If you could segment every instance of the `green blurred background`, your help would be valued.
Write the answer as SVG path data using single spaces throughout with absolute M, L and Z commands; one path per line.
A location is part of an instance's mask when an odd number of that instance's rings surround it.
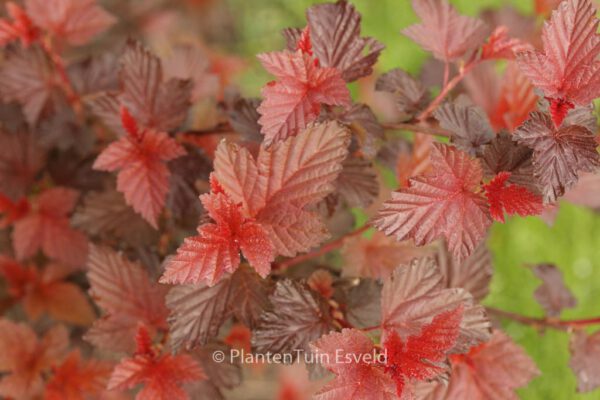
M 486 305 L 530 316 L 543 316 L 543 311 L 533 298 L 533 292 L 540 282 L 524 264 L 544 262 L 556 263 L 564 273 L 566 283 L 580 302 L 576 309 L 563 311 L 562 318 L 581 318 L 600 315 L 600 216 L 580 207 L 562 203 L 555 222 L 551 227 L 539 218 L 510 218 L 506 224 L 494 224 L 488 243 L 494 255 L 495 272 L 490 294 L 485 301 Z M 522 399 L 600 399 L 600 389 L 584 395 L 575 393 L 576 381 L 568 366 L 568 333 L 549 330 L 540 335 L 535 329 L 512 322 L 504 322 L 504 328 L 533 358 L 542 372 L 541 376 L 519 392 Z M 238 35 L 235 52 L 253 61 L 256 53 L 281 49 L 285 45 L 280 32 L 284 27 L 305 25 L 304 10 L 316 1 L 305 0 L 227 0 L 235 14 Z M 416 74 L 428 55 L 415 44 L 399 34 L 400 29 L 416 21 L 409 0 L 351 0 L 363 16 L 362 29 L 364 35 L 372 36 L 387 45 L 377 65 L 377 72 L 381 73 L 395 67 L 399 67 Z M 525 13 L 532 13 L 534 0 L 450 0 L 463 14 L 475 15 L 484 8 L 510 5 Z M 261 86 L 270 79 L 254 60 L 252 66 L 241 78 L 240 83 L 246 95 L 257 95 Z

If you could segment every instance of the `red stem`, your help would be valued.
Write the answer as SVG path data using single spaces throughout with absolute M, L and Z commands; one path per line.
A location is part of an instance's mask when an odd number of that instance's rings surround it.
M 301 263 L 321 256 L 335 250 L 339 249 L 343 244 L 346 239 L 353 236 L 359 235 L 368 230 L 371 226 L 365 225 L 333 241 L 328 243 L 320 248 L 312 252 L 306 253 L 284 261 L 278 264 L 277 269 L 285 269 L 290 267 Z
M 535 327 L 547 327 L 564 330 L 568 328 L 581 328 L 592 325 L 600 324 L 600 317 L 595 317 L 583 319 L 562 320 L 549 318 L 542 318 L 530 317 L 519 314 L 490 307 L 486 307 L 489 314 L 504 318 L 508 318 L 526 325 L 529 325 Z
M 66 70 L 65 64 L 61 56 L 55 49 L 52 43 L 52 38 L 49 37 L 45 40 L 40 40 L 41 46 L 52 62 L 61 80 L 62 85 L 70 103 L 76 110 L 79 109 L 80 101 L 79 96 L 73 86 Z
M 444 76 L 443 85 L 444 87 L 447 86 L 449 77 L 450 69 L 450 65 L 448 61 L 445 61 L 444 68 Z
M 438 95 L 420 115 L 417 118 L 418 121 L 425 121 L 431 114 L 441 103 L 443 100 L 452 89 L 461 82 L 462 79 L 478 64 L 480 60 L 473 57 L 461 68 L 458 74 L 454 77 L 446 84 Z

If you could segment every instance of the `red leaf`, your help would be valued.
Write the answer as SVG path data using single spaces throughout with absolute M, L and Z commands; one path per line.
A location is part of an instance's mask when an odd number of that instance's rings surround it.
M 500 331 L 495 331 L 490 341 L 474 348 L 466 355 L 459 355 L 451 357 L 452 365 L 451 379 L 445 398 L 452 399 L 459 399 L 466 398 L 476 400 L 501 399 L 514 400 L 518 399 L 515 389 L 526 386 L 528 382 L 540 373 L 531 358 L 505 334 Z
M 57 367 L 53 369 L 53 375 L 47 382 L 44 395 L 44 400 L 83 400 L 92 396 L 97 396 L 103 392 L 111 372 L 111 367 L 108 363 L 91 359 L 92 360 L 85 360 L 81 358 L 80 352 L 78 349 L 71 352 L 67 358 Z
M 452 349 L 459 333 L 459 326 L 462 319 L 463 309 L 460 305 L 458 308 L 441 313 L 435 316 L 431 322 L 423 327 L 419 335 L 410 336 L 405 343 L 395 331 L 387 335 L 383 345 L 386 350 L 387 358 L 385 368 L 386 372 L 392 376 L 396 383 L 398 396 L 402 396 L 404 385 L 411 380 L 423 381 L 435 377 L 445 370 L 444 364 L 448 351 Z
M 534 92 L 534 89 L 529 79 L 524 76 L 512 61 L 508 66 L 502 79 L 502 84 L 496 106 L 489 116 L 494 129 L 498 131 L 505 128 L 512 132 L 526 120 L 531 112 L 536 109 L 538 99 Z
M 414 259 L 410 264 L 398 266 L 392 275 L 384 281 L 381 299 L 381 325 L 384 330 L 383 340 L 389 332 L 396 332 L 404 341 L 411 336 L 417 336 L 424 326 L 431 323 L 437 315 L 459 307 L 463 309 L 458 338 L 454 345 L 453 352 L 463 352 L 473 345 L 481 343 L 489 339 L 491 324 L 482 306 L 476 304 L 470 294 L 465 290 L 458 288 L 447 288 L 445 278 L 440 272 L 435 262 L 429 258 Z
M 356 400 L 390 400 L 397 399 L 394 382 L 388 374 L 381 368 L 376 359 L 367 361 L 367 356 L 375 354 L 373 342 L 363 333 L 354 329 L 344 329 L 340 332 L 334 332 L 324 336 L 310 345 L 316 354 L 315 358 L 329 370 L 336 374 L 336 378 L 324 386 L 313 398 L 320 400 L 331 400 L 335 399 Z
M 520 143 L 533 149 L 533 160 L 534 174 L 541 185 L 545 201 L 552 202 L 565 193 L 566 189 L 572 187 L 577 181 L 581 171 L 588 172 L 594 171 L 600 164 L 600 157 L 596 149 L 597 145 L 594 134 L 583 126 L 563 124 L 560 128 L 556 128 L 548 115 L 540 112 L 533 112 L 530 119 L 523 124 L 514 134 L 513 138 Z
M 218 282 L 226 272 L 232 273 L 237 269 L 240 263 L 240 250 L 256 270 L 264 279 L 270 271 L 270 265 L 274 258 L 274 249 L 265 229 L 252 218 L 245 218 L 239 205 L 234 204 L 226 194 L 212 193 L 200 196 L 205 209 L 216 223 L 207 223 L 198 227 L 199 236 L 186 238 L 183 245 L 179 247 L 177 254 L 168 261 L 165 272 L 161 278 L 161 282 L 168 283 L 197 283 L 205 281 L 211 286 Z
M 5 319 L 0 319 L 0 372 L 4 374 L 0 380 L 0 395 L 9 398 L 22 399 L 33 398 L 41 394 L 43 387 L 43 374 L 64 355 L 68 345 L 68 331 L 61 326 L 57 326 L 47 331 L 40 341 L 32 329 L 25 324 L 13 322 Z
M 106 247 L 91 246 L 88 262 L 88 278 L 90 285 L 90 294 L 104 314 L 102 318 L 96 321 L 90 330 L 86 333 L 85 338 L 96 346 L 115 351 L 131 351 L 134 344 L 132 339 L 138 324 L 141 323 L 148 328 L 154 330 L 167 328 L 166 318 L 168 314 L 168 310 L 165 305 L 165 296 L 168 288 L 153 282 L 140 264 L 129 261 L 122 255 Z
M 116 19 L 102 8 L 96 4 L 96 0 L 25 0 L 27 12 L 33 21 L 40 27 L 49 31 L 58 38 L 65 40 L 72 45 L 83 45 L 90 41 L 93 37 L 106 30 L 116 22 Z
M 481 165 L 465 153 L 451 146 L 436 144 L 432 147 L 431 160 L 432 168 L 424 175 L 410 179 L 408 188 L 392 193 L 392 198 L 385 203 L 372 223 L 375 227 L 388 235 L 395 235 L 398 240 L 413 239 L 417 245 L 423 245 L 441 237 L 446 239 L 450 250 L 457 259 L 464 259 L 470 255 L 482 239 L 491 222 L 486 200 L 478 190 L 482 175 Z
M 34 180 L 37 174 L 44 164 L 44 153 L 38 145 L 37 141 L 33 135 L 26 131 L 20 131 L 17 133 L 11 133 L 0 130 L 0 165 L 0 192 L 1 192 L 14 200 L 28 193 L 29 186 Z
M 416 42 L 426 50 L 432 52 L 435 57 L 443 61 L 454 61 L 462 57 L 482 44 L 488 32 L 486 25 L 480 20 L 458 14 L 454 8 L 445 0 L 413 0 L 413 9 L 423 22 L 405 28 L 402 33 Z
M 12 2 L 6 2 L 6 8 L 7 12 L 13 21 L 11 22 L 6 19 L 0 19 L 0 46 L 3 46 L 14 40 L 20 39 L 23 46 L 27 47 L 37 39 L 39 34 L 38 29 L 33 24 L 30 18 L 20 6 Z
M 600 63 L 597 59 L 600 52 L 600 37 L 597 33 L 598 21 L 594 7 L 591 0 L 574 0 L 562 2 L 558 8 L 552 14 L 551 20 L 544 25 L 542 37 L 544 51 L 527 51 L 518 55 L 517 61 L 524 74 L 556 104 L 573 104 L 585 106 L 595 98 L 600 96 Z M 561 112 L 553 115 L 555 124 L 558 128 L 567 112 L 563 114 L 560 108 L 556 110 Z
M 339 71 L 334 68 L 322 68 L 314 65 L 313 59 L 307 54 L 298 51 L 293 53 L 289 52 L 276 52 L 260 54 L 258 57 L 266 70 L 277 77 L 278 81 L 267 84 L 262 91 L 264 99 L 257 111 L 262 115 L 258 122 L 263 126 L 261 131 L 265 136 L 264 143 L 267 147 L 274 142 L 284 140 L 288 137 L 296 135 L 319 116 L 321 104 L 334 105 L 350 105 L 349 93 Z
M 185 155 L 185 149 L 165 133 L 148 130 L 139 131 L 136 123 L 127 110 L 123 107 L 122 116 L 123 125 L 128 131 L 128 135 L 123 137 L 112 143 L 100 154 L 93 165 L 93 169 L 108 171 L 118 171 L 117 189 L 125 195 L 126 202 L 133 207 L 135 211 L 142 215 L 154 228 L 158 229 L 158 217 L 165 203 L 169 187 L 170 172 L 165 163 L 181 156 Z
M 349 139 L 348 132 L 335 122 L 329 122 L 306 129 L 298 136 L 275 144 L 269 148 L 262 146 L 256 161 L 246 149 L 224 142 L 219 147 L 215 155 L 215 175 L 224 190 L 235 203 L 240 203 L 244 214 L 255 218 L 268 232 L 278 254 L 292 257 L 299 252 L 307 251 L 320 243 L 328 237 L 327 230 L 315 212 L 306 209 L 317 203 L 334 190 L 333 184 L 342 169 L 342 163 L 346 156 Z
M 523 217 L 530 215 L 539 215 L 543 210 L 543 202 L 541 197 L 529 191 L 527 188 L 512 184 L 506 184 L 512 173 L 503 171 L 499 173 L 487 184 L 483 185 L 484 191 L 490 205 L 490 214 L 496 221 L 505 222 L 504 214 L 505 212 L 509 215 L 519 215 Z
M 22 198 L 15 202 L 1 193 L 0 194 L 0 214 L 5 214 L 3 218 L 0 221 L 0 228 L 4 228 L 9 226 L 20 219 L 27 215 L 30 210 L 30 205 L 26 198 Z
M 190 398 L 180 385 L 206 379 L 204 371 L 192 357 L 184 354 L 174 355 L 168 353 L 160 355 L 151 347 L 147 333 L 143 334 L 146 328 L 140 327 L 138 337 L 138 349 L 132 358 L 123 358 L 113 371 L 108 384 L 108 390 L 121 390 L 130 389 L 142 383 L 143 387 L 136 395 L 136 400 L 186 400 Z
M 44 191 L 34 203 L 32 211 L 25 217 L 19 220 L 14 224 L 13 243 L 17 259 L 21 260 L 31 257 L 41 248 L 47 256 L 75 267 L 82 266 L 86 261 L 88 242 L 84 235 L 70 226 L 68 215 L 74 207 L 79 195 L 77 191 L 58 187 Z
M 508 36 L 508 28 L 505 26 L 498 26 L 490 36 L 488 43 L 484 44 L 482 47 L 481 59 L 507 59 L 511 60 L 515 58 L 516 53 L 528 50 L 532 48 L 532 46 L 524 43 L 520 40 Z

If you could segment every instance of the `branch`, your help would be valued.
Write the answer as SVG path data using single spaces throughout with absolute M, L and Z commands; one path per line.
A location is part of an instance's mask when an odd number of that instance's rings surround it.
M 223 135 L 221 134 L 236 134 L 236 133 L 228 122 L 222 122 L 215 126 L 206 129 L 190 130 L 182 132 L 181 133 L 189 135 L 198 136 Z
M 331 242 L 324 245 L 318 249 L 312 252 L 306 253 L 295 257 L 282 262 L 274 266 L 274 269 L 282 270 L 301 263 L 321 256 L 335 250 L 339 249 L 347 238 L 361 234 L 368 230 L 371 227 L 369 225 L 365 225 Z
M 435 136 L 439 136 L 450 137 L 451 133 L 448 131 L 438 127 L 434 127 L 416 123 L 389 123 L 387 124 L 382 124 L 384 129 L 393 130 L 406 130 Z
M 418 121 L 425 121 L 441 103 L 450 91 L 462 81 L 462 80 L 475 66 L 479 64 L 480 59 L 472 58 L 460 69 L 459 73 L 446 84 L 438 95 L 420 115 L 417 118 Z
M 64 91 L 71 105 L 79 116 L 81 112 L 81 102 L 79 94 L 76 91 L 68 75 L 65 63 L 61 56 L 53 44 L 53 40 L 50 36 L 39 41 L 42 49 L 50 59 L 60 79 Z
M 564 320 L 549 318 L 548 317 L 542 318 L 530 317 L 519 314 L 490 307 L 486 307 L 487 312 L 498 317 L 510 319 L 526 325 L 532 326 L 538 328 L 542 328 L 547 327 L 562 330 L 566 330 L 569 328 L 582 328 L 587 326 L 600 324 L 600 317 L 596 317 L 583 319 L 578 319 Z

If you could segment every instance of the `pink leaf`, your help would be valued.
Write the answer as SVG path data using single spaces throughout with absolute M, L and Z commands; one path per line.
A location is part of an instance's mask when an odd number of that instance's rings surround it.
M 349 92 L 338 70 L 334 68 L 323 68 L 315 66 L 311 56 L 298 51 L 293 53 L 289 52 L 277 52 L 260 54 L 258 57 L 266 70 L 277 77 L 278 81 L 269 83 L 264 87 L 262 92 L 264 99 L 257 111 L 262 115 L 258 122 L 262 125 L 262 132 L 265 136 L 264 144 L 268 146 L 277 141 L 283 140 L 290 136 L 295 136 L 320 114 L 321 104 L 334 105 L 350 105 L 350 99 Z
M 552 14 L 551 20 L 545 23 L 542 35 L 544 52 L 528 51 L 518 55 L 517 61 L 524 74 L 555 104 L 566 104 L 587 105 L 595 98 L 600 96 L 600 63 L 597 59 L 600 52 L 600 35 L 597 34 L 598 22 L 592 0 L 572 0 L 563 2 Z M 553 113 L 555 125 L 559 127 L 565 114 L 559 108 L 557 113 Z
M 304 209 L 315 204 L 334 190 L 333 184 L 342 169 L 342 163 L 347 154 L 348 132 L 335 122 L 327 122 L 307 129 L 296 137 L 275 143 L 269 148 L 262 146 L 256 161 L 247 150 L 236 145 L 224 142 L 218 147 L 215 157 L 215 175 L 224 190 L 234 202 L 242 204 L 244 214 L 253 217 L 269 232 L 269 236 L 278 254 L 292 256 L 301 251 L 306 251 L 325 240 L 328 236 L 325 226 L 314 212 Z
M 13 232 L 13 244 L 18 259 L 24 259 L 32 256 L 41 248 L 47 256 L 73 266 L 82 266 L 86 261 L 88 242 L 84 235 L 70 226 L 68 215 L 74 207 L 79 195 L 76 191 L 63 188 L 54 188 L 47 190 L 40 195 L 35 203 L 34 210 L 26 216 L 15 223 L 15 228 Z
M 401 32 L 416 42 L 426 50 L 432 52 L 435 57 L 443 61 L 454 61 L 462 57 L 482 44 L 488 32 L 486 25 L 481 21 L 477 19 L 460 15 L 446 0 L 413 0 L 413 8 L 416 14 L 421 18 L 422 22 L 406 28 Z
M 169 188 L 169 182 L 170 172 L 165 163 L 185 154 L 185 149 L 165 133 L 150 130 L 138 131 L 136 123 L 128 112 L 124 111 L 122 115 L 123 124 L 128 131 L 128 136 L 123 137 L 112 143 L 100 154 L 93 165 L 93 169 L 108 171 L 119 171 L 117 183 L 117 189 L 125 195 L 125 200 L 155 228 L 158 228 L 158 217 L 164 205 Z
M 478 191 L 479 183 L 482 178 L 482 169 L 478 161 L 471 158 L 465 153 L 453 147 L 437 144 L 432 149 L 431 157 L 432 169 L 424 175 L 410 179 L 408 188 L 392 193 L 392 198 L 384 204 L 378 215 L 372 223 L 375 227 L 388 235 L 395 235 L 398 240 L 413 239 L 417 245 L 423 245 L 441 237 L 447 240 L 449 248 L 456 259 L 464 259 L 470 255 L 482 239 L 491 222 L 485 198 Z
M 198 236 L 187 238 L 174 257 L 169 260 L 161 282 L 190 283 L 198 283 L 204 280 L 211 286 L 218 282 L 226 272 L 231 273 L 237 269 L 240 263 L 240 250 L 261 276 L 265 277 L 270 271 L 270 265 L 274 258 L 273 246 L 264 228 L 251 218 L 245 218 L 242 214 L 240 206 L 233 203 L 226 195 L 219 193 L 213 193 L 200 196 L 205 208 L 215 223 L 207 223 L 198 227 Z
M 64 40 L 73 45 L 82 45 L 87 43 L 95 36 L 103 32 L 115 23 L 116 19 L 102 8 L 96 4 L 96 0 L 25 0 L 27 12 L 35 23 L 42 28 L 49 31 L 58 38 Z
M 517 400 L 518 396 L 513 390 L 526 386 L 528 382 L 540 373 L 531 358 L 503 332 L 495 331 L 490 341 L 474 348 L 466 355 L 452 356 L 452 377 L 445 398 L 452 399 L 467 398 L 476 400 L 499 399 Z

